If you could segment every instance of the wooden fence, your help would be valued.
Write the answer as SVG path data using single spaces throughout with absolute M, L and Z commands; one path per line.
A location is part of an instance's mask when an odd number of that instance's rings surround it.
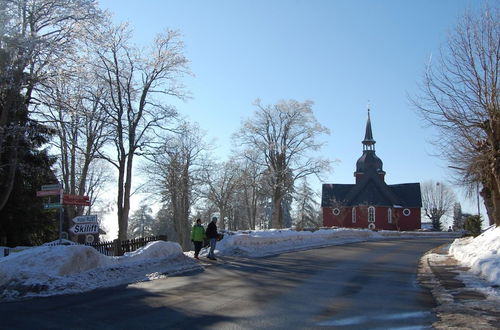
M 106 241 L 95 243 L 86 243 L 85 245 L 91 246 L 101 253 L 108 256 L 121 256 L 125 253 L 134 251 L 146 245 L 147 243 L 155 241 L 162 240 L 167 241 L 167 235 L 160 235 L 158 236 L 153 236 L 123 241 L 120 241 L 117 239 L 113 241 Z

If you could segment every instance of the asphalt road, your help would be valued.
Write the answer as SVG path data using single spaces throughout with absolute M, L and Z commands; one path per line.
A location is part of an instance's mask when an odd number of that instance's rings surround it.
M 429 292 L 416 283 L 416 270 L 421 255 L 432 248 L 452 240 L 441 238 L 419 238 L 357 243 L 284 254 L 266 258 L 253 259 L 230 257 L 220 258 L 217 262 L 201 261 L 205 267 L 203 271 L 192 272 L 164 279 L 93 291 L 85 294 L 59 296 L 9 303 L 0 303 L 0 329 L 246 329 L 320 329 L 327 328 L 350 329 L 413 329 L 430 328 L 435 316 L 432 311 L 435 302 Z

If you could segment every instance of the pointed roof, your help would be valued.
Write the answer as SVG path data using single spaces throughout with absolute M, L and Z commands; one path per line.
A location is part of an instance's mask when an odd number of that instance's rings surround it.
M 374 146 L 376 142 L 373 138 L 371 123 L 370 114 L 370 110 L 368 107 L 368 115 L 365 132 L 365 137 L 362 142 L 363 146 L 363 154 L 358 160 L 356 164 L 356 173 L 362 173 L 366 174 L 369 172 L 380 173 L 384 173 L 383 168 L 383 163 L 381 159 L 375 154 L 375 148 Z
M 371 123 L 370 114 L 370 110 L 368 107 L 368 117 L 366 125 L 365 133 L 365 137 L 363 141 L 362 140 L 363 145 L 374 145 L 376 142 L 373 138 Z

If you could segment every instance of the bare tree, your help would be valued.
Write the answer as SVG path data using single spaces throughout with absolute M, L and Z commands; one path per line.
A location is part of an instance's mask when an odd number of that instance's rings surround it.
M 263 194 L 262 195 L 261 181 L 266 168 L 260 165 L 258 159 L 261 155 L 257 152 L 253 150 L 246 150 L 238 157 L 241 159 L 238 164 L 240 169 L 239 174 L 237 192 L 241 205 L 242 210 L 241 214 L 247 221 L 249 229 L 256 230 L 256 222 L 258 211 L 258 203 Z
M 433 229 L 439 231 L 441 230 L 441 217 L 446 214 L 452 211 L 456 201 L 455 193 L 444 183 L 431 181 L 427 181 L 422 184 L 422 205 L 426 216 L 432 221 Z
M 18 162 L 19 144 L 32 122 L 28 120 L 19 121 L 19 118 L 28 118 L 34 95 L 50 77 L 49 67 L 63 59 L 71 52 L 74 41 L 82 30 L 84 25 L 94 22 L 100 18 L 100 13 L 94 1 L 90 0 L 3 0 L 0 4 L 0 53 L 6 66 L 1 69 L 0 103 L 0 210 L 4 207 L 10 195 Z M 9 152 L 5 153 L 7 148 Z
M 232 207 L 237 187 L 238 187 L 238 166 L 235 160 L 231 159 L 223 163 L 214 163 L 210 166 L 206 167 L 203 173 L 203 181 L 207 188 L 206 199 L 208 200 L 216 206 L 219 212 L 219 222 L 218 227 L 221 229 L 226 229 L 226 221 L 228 217 L 232 212 Z
M 425 72 L 420 95 L 412 100 L 419 113 L 428 123 L 438 129 L 439 135 L 435 142 L 440 149 L 440 155 L 450 163 L 460 177 L 457 181 L 468 186 L 470 191 L 474 191 L 478 182 L 483 186 L 482 194 L 490 217 L 490 223 L 500 224 L 500 111 L 498 78 L 500 69 L 500 14 L 498 8 L 484 7 L 478 15 L 466 13 L 449 37 L 448 42 L 435 63 L 430 61 Z
M 85 63 L 75 58 L 73 63 L 65 67 L 67 73 L 59 74 L 48 82 L 45 89 L 39 93 L 38 98 L 41 104 L 37 111 L 38 117 L 55 130 L 57 138 L 52 144 L 58 152 L 58 165 L 66 193 L 83 196 L 91 193 L 95 195 L 102 189 L 108 177 L 105 172 L 100 170 L 103 165 L 98 164 L 104 147 L 109 141 L 110 132 L 107 124 L 109 118 L 105 108 L 109 93 L 106 88 Z M 84 210 L 82 206 L 75 207 L 66 206 L 66 213 L 69 219 L 77 215 L 82 215 Z
M 179 83 L 179 79 L 188 72 L 188 59 L 183 55 L 184 47 L 178 32 L 169 30 L 158 35 L 148 51 L 143 51 L 130 46 L 130 31 L 124 26 L 110 28 L 104 31 L 97 31 L 102 36 L 106 36 L 96 51 L 97 55 L 97 70 L 107 85 L 110 92 L 110 103 L 106 108 L 111 119 L 109 123 L 114 133 L 113 139 L 116 153 L 116 157 L 102 155 L 118 170 L 117 195 L 118 236 L 122 241 L 127 238 L 128 219 L 130 208 L 130 197 L 132 193 L 132 188 L 134 157 L 148 151 L 153 146 L 160 131 L 170 127 L 170 122 L 177 114 L 175 109 L 165 103 L 165 98 L 169 96 L 182 99 L 186 97 L 184 87 Z
M 202 140 L 202 134 L 197 126 L 184 123 L 176 130 L 179 132 L 173 135 L 166 136 L 162 145 L 155 150 L 157 151 L 149 156 L 150 161 L 144 169 L 149 178 L 149 184 L 151 190 L 159 191 L 163 201 L 169 205 L 171 214 L 178 240 L 182 247 L 187 250 L 191 247 L 190 238 L 191 223 L 189 219 L 191 208 L 197 197 L 201 178 L 201 170 L 203 166 L 203 159 L 206 148 Z
M 314 158 L 310 156 L 324 144 L 315 140 L 319 134 L 329 134 L 329 130 L 316 120 L 313 114 L 311 101 L 301 102 L 293 100 L 282 101 L 275 105 L 265 107 L 258 99 L 255 103 L 257 109 L 253 118 L 246 120 L 236 137 L 248 148 L 253 148 L 264 155 L 263 162 L 269 174 L 273 205 L 272 214 L 272 228 L 283 228 L 283 198 L 292 191 L 295 180 L 313 174 L 318 174 L 328 169 L 330 162 L 319 158 Z

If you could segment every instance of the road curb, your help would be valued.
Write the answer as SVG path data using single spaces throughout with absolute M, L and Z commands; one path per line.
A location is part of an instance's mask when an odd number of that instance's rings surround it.
M 434 310 L 438 317 L 438 321 L 432 324 L 435 329 L 500 329 L 500 301 L 491 299 L 479 291 L 469 287 L 460 279 L 459 275 L 465 273 L 468 275 L 473 276 L 469 271 L 469 268 L 461 266 L 455 258 L 448 254 L 449 244 L 445 244 L 434 249 L 428 252 L 421 258 L 418 269 L 418 280 L 420 284 L 430 290 L 436 302 L 437 306 Z M 431 254 L 435 255 L 430 259 Z

